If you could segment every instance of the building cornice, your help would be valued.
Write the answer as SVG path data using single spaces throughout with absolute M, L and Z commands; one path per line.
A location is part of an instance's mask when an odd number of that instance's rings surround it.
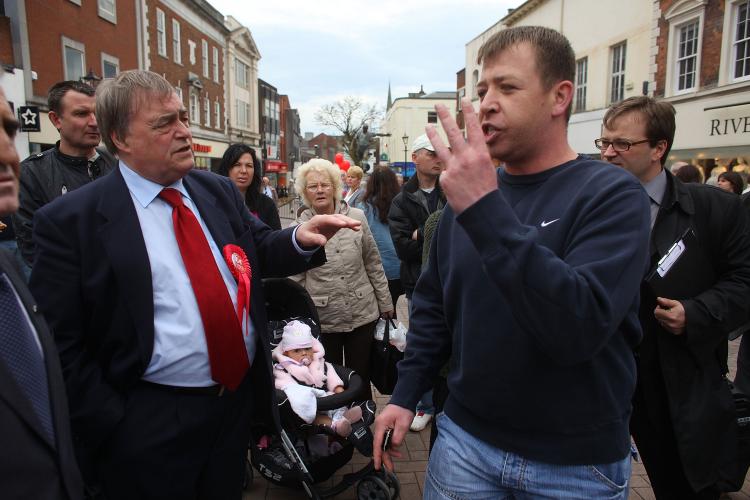
M 518 7 L 514 9 L 499 21 L 506 26 L 510 26 L 517 22 L 534 10 L 547 1 L 548 0 L 528 0 Z

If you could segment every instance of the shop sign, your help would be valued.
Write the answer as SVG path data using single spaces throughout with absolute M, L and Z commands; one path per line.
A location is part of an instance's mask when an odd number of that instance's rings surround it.
M 20 124 L 20 132 L 41 132 L 41 125 L 39 108 L 36 106 L 18 106 L 18 113 Z
M 212 149 L 212 145 L 206 145 L 197 143 L 193 143 L 192 147 L 194 152 L 207 153 L 211 153 Z
M 750 115 L 741 117 L 720 119 L 711 119 L 711 127 L 710 136 L 731 135 L 750 133 Z

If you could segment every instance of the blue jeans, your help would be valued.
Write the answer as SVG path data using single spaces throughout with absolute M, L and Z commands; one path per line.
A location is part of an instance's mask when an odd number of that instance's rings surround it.
M 430 456 L 424 487 L 424 500 L 449 499 L 453 500 L 512 499 L 524 500 L 549 499 L 581 500 L 600 499 L 627 500 L 631 468 L 630 456 L 612 464 L 580 465 L 557 465 L 534 461 L 489 445 L 466 432 L 442 412 L 437 418 L 438 437 Z

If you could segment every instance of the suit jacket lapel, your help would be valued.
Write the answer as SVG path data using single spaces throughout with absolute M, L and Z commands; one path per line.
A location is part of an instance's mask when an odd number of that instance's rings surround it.
M 260 342 L 265 342 L 265 316 L 263 312 L 265 305 L 262 299 L 262 285 L 261 276 L 258 271 L 259 265 L 255 252 L 251 232 L 247 232 L 243 235 L 235 235 L 227 216 L 217 205 L 216 197 L 190 176 L 185 176 L 183 182 L 211 234 L 221 253 L 226 244 L 235 243 L 244 249 L 246 253 L 253 271 L 251 285 L 251 306 L 250 313 L 252 321 Z
M 690 222 L 689 218 L 694 212 L 692 199 L 684 186 L 667 171 L 667 188 L 652 231 L 650 241 L 651 261 L 653 265 L 669 251 L 672 246 L 688 226 Z
M 59 373 L 59 360 L 47 327 L 40 315 L 36 310 L 36 305 L 22 278 L 16 271 L 6 254 L 0 250 L 0 270 L 5 271 L 29 316 L 38 336 L 43 352 L 53 415 L 54 423 L 56 429 L 69 424 L 61 421 L 57 405 L 66 403 L 59 397 L 54 397 L 53 386 L 50 381 L 55 378 L 51 374 L 56 366 Z M 5 362 L 0 357 L 0 397 L 6 400 L 9 404 L 31 427 L 47 445 L 54 449 L 56 445 L 48 439 L 34 410 L 28 397 L 16 383 Z M 54 385 L 59 389 L 61 382 L 57 379 Z
M 183 180 L 184 185 L 198 209 L 199 213 L 209 230 L 213 239 L 221 252 L 225 245 L 234 241 L 234 235 L 226 215 L 216 206 L 216 197 L 208 191 L 199 183 L 187 176 Z
M 154 328 L 154 310 L 152 280 L 150 263 L 137 214 L 130 193 L 119 169 L 115 170 L 101 181 L 101 196 L 98 211 L 104 218 L 99 230 L 101 240 L 109 257 L 109 261 L 117 278 L 118 287 L 134 321 L 140 342 L 141 359 L 147 364 L 153 352 Z

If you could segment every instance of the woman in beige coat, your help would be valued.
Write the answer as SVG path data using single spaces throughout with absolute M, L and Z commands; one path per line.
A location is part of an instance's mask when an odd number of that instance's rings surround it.
M 306 288 L 317 308 L 321 325 L 321 341 L 325 349 L 327 361 L 337 364 L 342 364 L 356 371 L 365 381 L 366 390 L 362 395 L 363 399 L 372 399 L 369 381 L 369 361 L 375 326 L 379 317 L 389 318 L 393 316 L 393 307 L 380 256 L 363 211 L 349 206 L 341 200 L 341 180 L 338 169 L 331 163 L 322 159 L 314 159 L 301 166 L 294 183 L 298 193 L 302 193 L 307 208 L 298 216 L 298 223 L 303 223 L 318 214 L 343 214 L 362 222 L 361 231 L 339 231 L 325 246 L 327 262 L 322 266 L 292 277 Z

